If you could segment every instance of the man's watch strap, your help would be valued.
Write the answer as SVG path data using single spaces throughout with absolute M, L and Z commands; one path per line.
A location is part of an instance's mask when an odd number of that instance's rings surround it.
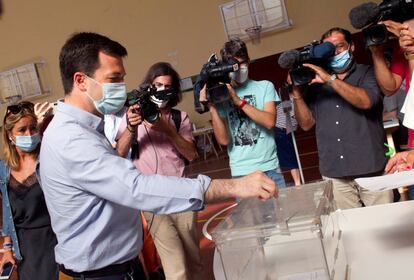
M 335 81 L 338 77 L 335 73 L 331 75 L 329 80 L 327 82 L 328 85 L 330 85 L 334 82 L 332 81 Z

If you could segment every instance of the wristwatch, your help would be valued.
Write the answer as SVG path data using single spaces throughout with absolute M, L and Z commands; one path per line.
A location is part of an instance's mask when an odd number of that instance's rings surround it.
M 331 85 L 333 82 L 334 81 L 338 78 L 336 74 L 335 73 L 331 75 L 329 80 L 327 82 L 328 85 Z

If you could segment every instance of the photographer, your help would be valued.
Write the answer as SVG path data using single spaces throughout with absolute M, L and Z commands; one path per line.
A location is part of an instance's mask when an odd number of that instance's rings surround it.
M 395 94 L 398 90 L 405 79 L 407 92 L 410 87 L 411 74 L 414 68 L 414 41 L 409 29 L 409 25 L 407 23 L 403 24 L 390 20 L 382 22 L 386 27 L 388 31 L 392 33 L 399 38 L 399 42 L 400 48 L 394 51 L 392 60 L 390 65 L 388 65 L 384 56 L 384 45 L 374 45 L 370 46 L 373 62 L 375 74 L 379 85 L 383 93 L 387 96 Z M 413 148 L 414 131 L 409 128 L 408 137 L 408 147 Z
M 322 40 L 331 42 L 336 48 L 336 53 L 329 63 L 332 72 L 311 64 L 303 64 L 315 71 L 316 76 L 310 83 L 304 95 L 302 95 L 303 88 L 293 86 L 293 97 L 295 105 L 295 115 L 300 126 L 305 130 L 309 130 L 316 125 L 316 138 L 318 146 L 320 171 L 324 179 L 332 179 L 334 186 L 334 197 L 338 207 L 342 209 L 392 202 L 392 192 L 370 192 L 359 187 L 355 182 L 355 178 L 382 174 L 386 161 L 384 144 L 383 146 L 384 132 L 382 124 L 382 96 L 377 85 L 371 66 L 356 64 L 352 53 L 354 49 L 350 32 L 341 28 L 332 28 L 322 35 Z
M 175 93 L 171 97 L 159 100 L 152 96 L 152 102 L 156 103 L 160 112 L 160 118 L 153 124 L 145 120 L 140 125 L 141 117 L 132 110 L 128 110 L 128 121 L 120 128 L 121 138 L 117 146 L 118 154 L 127 155 L 133 140 L 130 135 L 136 139 L 138 151 L 131 153 L 136 155 L 132 160 L 137 169 L 146 174 L 156 174 L 185 177 L 184 171 L 185 165 L 184 160 L 191 161 L 197 156 L 190 121 L 186 112 L 173 109 L 181 99 L 180 77 L 168 62 L 160 62 L 151 66 L 142 84 L 149 84 L 160 90 L 171 90 Z M 182 212 L 182 213 L 163 215 L 157 215 L 150 212 L 144 213 L 162 263 L 166 279 L 201 279 L 204 271 L 199 248 L 199 240 L 196 223 L 197 213 L 192 211 Z M 122 137 L 127 137 L 130 141 L 122 141 Z
M 276 109 L 275 102 L 280 101 L 272 83 L 268 81 L 254 81 L 248 79 L 248 68 L 250 60 L 245 43 L 239 39 L 233 39 L 225 43 L 224 47 L 221 51 L 222 58 L 225 63 L 231 59 L 237 60 L 240 66 L 238 71 L 231 73 L 231 83 L 227 85 L 230 98 L 229 102 L 219 104 L 209 103 L 209 107 L 215 136 L 219 144 L 228 146 L 228 151 L 232 176 L 236 177 L 248 174 L 258 170 L 264 171 L 268 176 L 274 180 L 278 187 L 285 187 L 285 182 L 279 166 L 273 133 L 276 117 Z M 200 94 L 200 102 L 206 102 L 206 87 L 204 87 Z

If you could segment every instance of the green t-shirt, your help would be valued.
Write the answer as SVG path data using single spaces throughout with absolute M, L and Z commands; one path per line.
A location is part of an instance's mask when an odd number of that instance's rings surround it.
M 252 120 L 241 110 L 234 106 L 233 102 L 227 102 L 217 106 L 221 117 L 226 118 L 230 135 L 230 143 L 228 146 L 228 151 L 232 176 L 240 176 L 248 174 L 258 170 L 265 171 L 276 169 L 279 165 L 273 131 L 259 125 Z M 278 102 L 280 100 L 272 83 L 266 80 L 260 81 L 249 80 L 243 87 L 235 89 L 237 94 L 241 99 L 246 99 L 248 104 L 260 110 L 264 110 L 265 103 L 270 102 Z

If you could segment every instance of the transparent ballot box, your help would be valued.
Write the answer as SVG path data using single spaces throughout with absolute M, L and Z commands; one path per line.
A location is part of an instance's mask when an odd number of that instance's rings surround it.
M 272 199 L 265 202 L 258 199 L 251 199 L 243 200 L 237 205 L 232 213 L 213 230 L 212 234 L 226 280 L 332 280 L 342 280 L 347 279 L 347 261 L 341 238 L 342 234 L 337 222 L 338 213 L 334 211 L 333 203 L 332 184 L 331 180 L 318 182 L 279 190 L 279 199 Z

